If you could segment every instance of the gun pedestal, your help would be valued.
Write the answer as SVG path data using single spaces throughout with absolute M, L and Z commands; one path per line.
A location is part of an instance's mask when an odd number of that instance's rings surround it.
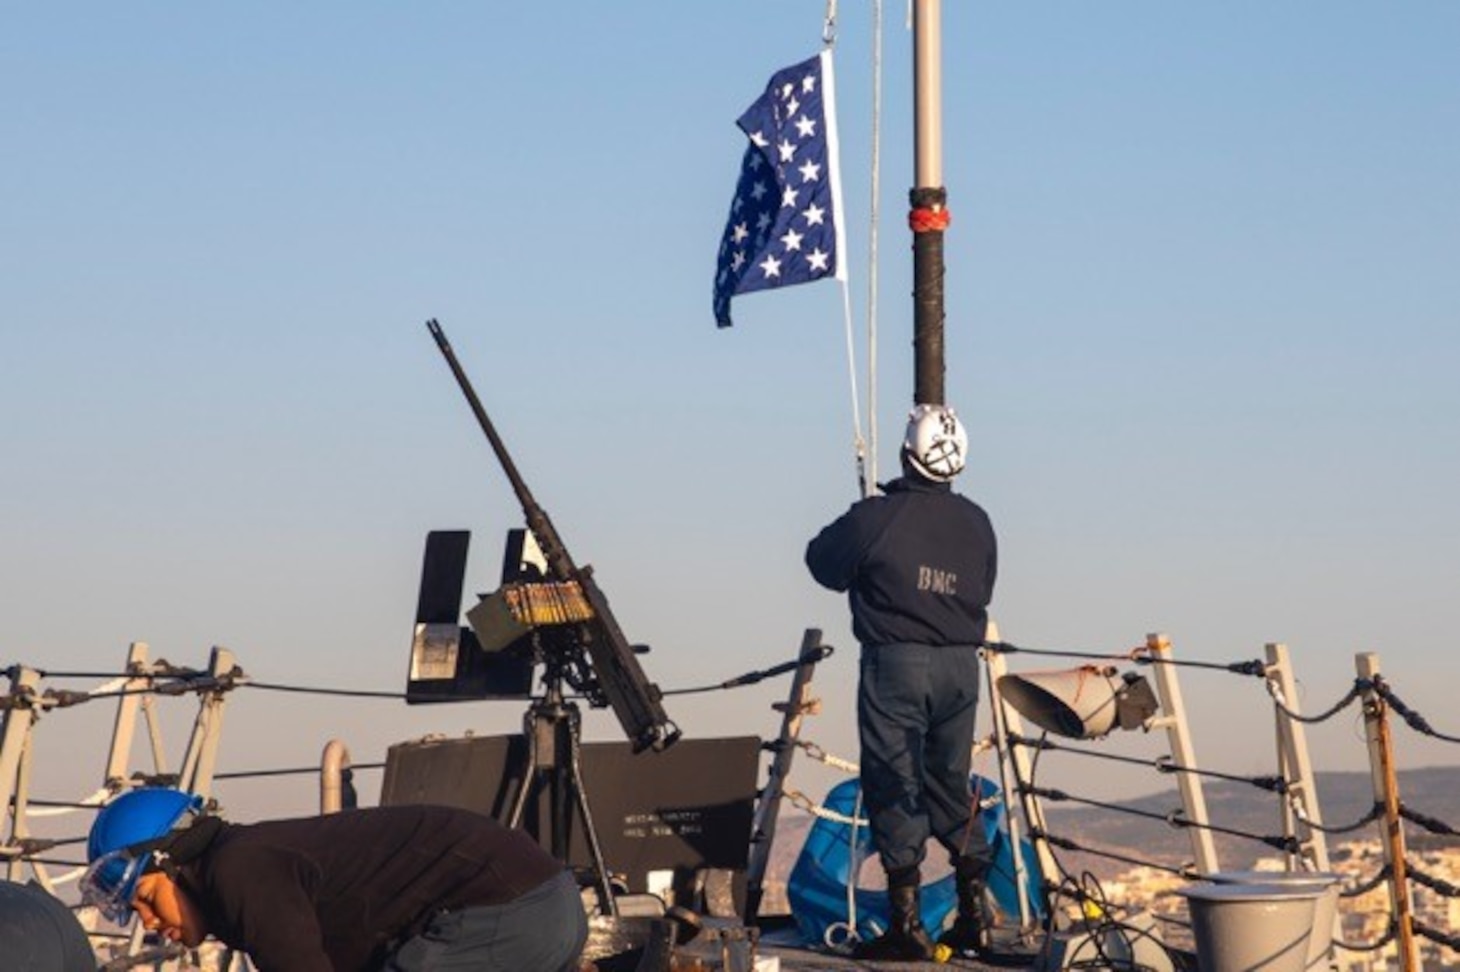
M 610 881 L 583 783 L 580 758 L 581 720 L 577 704 L 564 699 L 562 688 L 564 675 L 550 668 L 545 676 L 546 694 L 530 706 L 524 718 L 524 731 L 528 752 L 520 787 L 508 819 L 508 826 L 521 829 L 530 795 L 541 796 L 546 787 L 549 809 L 549 832 L 546 843 L 554 857 L 567 861 L 574 811 L 579 815 L 592 860 L 601 913 L 612 916 L 618 914 Z

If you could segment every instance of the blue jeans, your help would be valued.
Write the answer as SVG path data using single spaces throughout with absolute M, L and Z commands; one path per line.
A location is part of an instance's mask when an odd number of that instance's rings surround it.
M 922 863 L 928 838 L 935 837 L 955 858 L 971 859 L 985 868 L 992 858 L 981 826 L 972 819 L 969 774 L 979 688 L 979 663 L 976 646 L 933 646 L 914 644 L 891 644 L 862 647 L 858 699 L 861 781 L 873 842 L 889 875 L 906 875 Z
M 387 960 L 381 972 L 575 972 L 587 935 L 587 920 L 582 900 L 572 874 L 565 872 L 513 901 L 502 905 L 470 907 L 437 914 L 420 934 L 404 942 Z

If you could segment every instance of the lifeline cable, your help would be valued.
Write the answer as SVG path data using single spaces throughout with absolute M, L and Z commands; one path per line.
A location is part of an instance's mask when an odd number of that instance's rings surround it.
M 1044 739 L 1034 740 L 1011 731 L 1005 736 L 1011 744 L 1042 750 L 1056 750 L 1083 756 L 1154 768 L 1158 772 L 1164 774 L 1184 773 L 1247 784 L 1266 791 L 1282 794 L 1288 791 L 1287 781 L 1278 776 L 1248 777 L 1176 764 L 1168 753 L 1150 760 L 1074 747 Z
M 143 678 L 149 679 L 162 678 L 193 678 L 206 675 L 207 671 L 184 666 L 174 665 L 166 660 L 160 658 L 151 664 L 148 671 L 131 670 L 120 672 L 80 672 L 34 669 L 41 678 L 75 678 L 115 680 L 120 679 Z M 21 666 L 13 665 L 0 673 L 12 678 Z
M 1333 944 L 1337 947 L 1348 951 L 1361 952 L 1373 952 L 1384 948 L 1390 944 L 1396 936 L 1397 929 L 1392 919 L 1385 932 L 1372 943 L 1363 944 L 1347 942 L 1335 937 Z
M 1294 721 L 1309 724 L 1321 723 L 1335 716 L 1361 697 L 1363 692 L 1372 685 L 1367 679 L 1357 679 L 1349 692 L 1328 709 L 1317 715 L 1307 716 L 1294 711 L 1288 707 L 1275 681 L 1269 681 L 1268 686 L 1275 707 L 1288 718 Z
M 318 775 L 321 771 L 319 766 L 291 768 L 282 769 L 220 772 L 212 774 L 215 780 L 256 778 L 295 775 Z M 387 764 L 383 762 L 373 763 L 353 763 L 346 767 L 349 771 L 383 769 Z
M 1164 665 L 1212 670 L 1263 678 L 1267 671 L 1267 664 L 1258 660 L 1222 663 L 1158 657 L 1150 654 L 1145 646 L 1136 647 L 1125 653 L 1094 652 L 1071 650 L 1035 649 L 1018 646 L 1007 642 L 985 642 L 982 647 L 988 650 L 1009 654 L 1017 653 L 1051 657 L 1061 657 L 1130 662 L 1137 665 Z
M 1419 869 L 1410 862 L 1407 872 L 1408 876 L 1415 881 L 1443 897 L 1452 898 L 1460 897 L 1460 887 L 1447 881 Z
M 799 658 L 769 668 L 740 675 L 716 684 L 660 691 L 662 696 L 697 694 L 733 689 L 756 684 L 766 679 L 792 672 L 805 660 Z M 263 682 L 249 680 L 238 684 L 244 687 L 273 691 L 334 696 L 392 699 L 406 699 L 408 695 L 399 692 L 326 688 Z M 820 655 L 814 660 L 819 661 L 830 656 L 834 650 L 831 645 L 822 645 Z M 585 696 L 571 696 L 579 700 Z
M 1460 737 L 1445 734 L 1434 729 L 1422 715 L 1409 707 L 1389 688 L 1388 684 L 1382 677 L 1376 676 L 1373 680 L 1373 689 L 1414 730 L 1440 740 L 1453 743 L 1460 743 Z
M 1354 822 L 1346 825 L 1321 824 L 1310 819 L 1306 813 L 1298 813 L 1299 818 L 1306 826 L 1326 834 L 1342 834 L 1354 832 L 1384 817 L 1385 808 L 1382 802 L 1376 802 L 1367 813 Z
M 247 687 L 273 691 L 334 696 L 399 699 L 403 700 L 407 698 L 406 693 L 366 690 L 351 690 L 296 686 L 274 683 L 250 682 L 242 683 Z
M 1137 866 L 1142 866 L 1194 880 L 1202 876 L 1192 867 L 1179 867 L 1162 864 L 1158 862 L 1131 857 L 1082 845 L 1073 840 L 1055 835 L 1039 828 L 1031 828 L 1031 837 L 1038 836 L 1056 847 L 1078 853 L 1085 853 Z
M 1429 940 L 1444 945 L 1454 951 L 1460 952 L 1460 936 L 1439 931 L 1428 926 L 1418 921 L 1412 921 L 1411 926 L 1414 933 Z
M 1399 807 L 1399 813 L 1401 817 L 1424 828 L 1432 833 L 1450 836 L 1460 836 L 1460 832 L 1445 822 L 1433 817 L 1428 816 L 1413 810 L 1401 803 Z
M 20 857 L 26 857 L 61 846 L 66 846 L 86 843 L 89 838 L 85 836 L 53 839 L 34 837 L 26 837 L 15 839 L 13 843 L 6 845 L 0 845 L 0 855 L 6 855 Z
M 1347 898 L 1355 898 L 1371 892 L 1389 880 L 1393 873 L 1391 864 L 1385 863 L 1373 876 L 1348 888 L 1339 890 L 1340 897 Z
M 819 663 L 834 654 L 834 646 L 821 644 L 804 656 L 763 669 L 749 672 L 715 684 L 688 688 L 665 690 L 661 692 L 663 696 L 697 694 L 743 687 L 756 684 L 767 679 L 794 672 L 800 665 L 808 663 Z
M 1028 790 L 1034 795 L 1057 802 L 1071 801 L 1112 811 L 1166 822 L 1173 827 L 1181 829 L 1198 829 L 1256 841 L 1291 854 L 1299 854 L 1302 848 L 1296 838 L 1287 836 L 1265 836 L 1207 823 L 1201 823 L 1185 818 L 1179 810 L 1164 815 L 1072 795 L 1059 790 L 1032 787 Z
M 127 672 L 119 673 L 112 672 L 100 673 L 78 672 L 58 672 L 26 666 L 19 663 L 14 663 L 0 669 L 0 675 L 12 680 L 16 678 L 23 668 L 28 668 L 36 674 L 40 679 L 55 678 L 121 679 L 139 677 L 138 673 Z
M 235 672 L 223 676 L 184 680 L 139 688 L 81 692 L 68 690 L 48 689 L 39 695 L 25 692 L 13 692 L 0 697 L 0 711 L 37 707 L 44 709 L 64 709 L 95 700 L 145 695 L 180 696 L 193 692 L 229 691 L 241 684 L 251 684 L 237 681 Z
M 94 803 L 40 799 L 31 798 L 26 800 L 28 809 L 42 808 L 53 809 L 69 809 L 74 810 L 97 809 L 99 805 Z M 12 808 L 16 805 L 16 798 L 12 796 L 8 805 Z

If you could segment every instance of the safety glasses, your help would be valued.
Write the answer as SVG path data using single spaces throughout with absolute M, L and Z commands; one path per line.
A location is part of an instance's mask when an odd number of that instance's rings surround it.
M 80 883 L 83 905 L 97 908 L 106 919 L 118 925 L 124 925 L 131 920 L 132 912 L 131 902 L 150 855 L 145 853 L 138 857 L 125 848 L 103 855 L 90 865 Z

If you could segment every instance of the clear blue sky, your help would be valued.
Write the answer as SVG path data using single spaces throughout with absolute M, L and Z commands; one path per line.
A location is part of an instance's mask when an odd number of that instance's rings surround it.
M 809 625 L 841 649 L 816 678 L 827 707 L 806 734 L 851 757 L 855 652 L 841 599 L 816 588 L 800 566 L 804 542 L 855 494 L 840 293 L 830 282 L 737 300 L 734 330 L 713 327 L 709 281 L 743 143 L 734 121 L 772 72 L 820 48 L 821 3 L 641 3 L 251 4 L 7 4 L 0 12 L 0 336 L 0 660 L 59 670 L 118 668 L 132 639 L 175 662 L 199 664 L 221 643 L 260 681 L 402 689 L 424 534 L 435 527 L 475 530 L 474 587 L 492 587 L 503 533 L 521 519 L 507 485 L 422 324 L 440 318 L 519 464 L 580 561 L 593 563 L 631 639 L 654 645 L 645 667 L 666 688 L 700 685 L 787 659 Z M 1460 544 L 1460 7 L 1452 3 L 994 3 L 945 2 L 945 166 L 954 220 L 948 239 L 948 395 L 969 423 L 976 453 L 961 486 L 992 512 L 1004 555 L 994 613 L 1007 640 L 1026 646 L 1120 651 L 1164 630 L 1182 657 L 1225 662 L 1257 657 L 1268 640 L 1290 644 L 1310 711 L 1348 690 L 1355 652 L 1378 651 L 1396 692 L 1452 734 L 1459 662 L 1453 641 Z M 428 732 L 513 731 L 520 707 L 320 701 L 250 691 L 232 700 L 220 770 L 309 765 L 330 735 L 347 740 L 357 761 L 380 760 L 388 743 Z M 900 3 L 887 4 L 879 413 L 885 473 L 911 393 L 909 242 L 902 224 L 910 174 L 909 47 Z M 871 85 L 868 5 L 843 1 L 838 70 L 854 301 L 865 304 Z M 1236 772 L 1271 772 L 1271 727 L 1259 682 L 1192 672 L 1183 679 L 1202 763 Z M 44 720 L 37 796 L 87 792 L 99 778 L 110 713 L 95 705 Z M 670 712 L 692 735 L 774 734 L 780 683 L 736 694 L 671 700 Z M 220 787 L 240 815 L 311 809 L 313 789 L 299 781 Z M 1321 768 L 1362 768 L 1363 746 L 1353 710 L 1311 736 Z M 1148 791 L 1169 781 L 1061 763 L 1066 789 Z M 1455 750 L 1399 732 L 1405 766 L 1458 762 Z M 1111 750 L 1160 753 L 1159 739 L 1125 738 Z M 591 715 L 589 737 L 616 738 L 611 718 Z

